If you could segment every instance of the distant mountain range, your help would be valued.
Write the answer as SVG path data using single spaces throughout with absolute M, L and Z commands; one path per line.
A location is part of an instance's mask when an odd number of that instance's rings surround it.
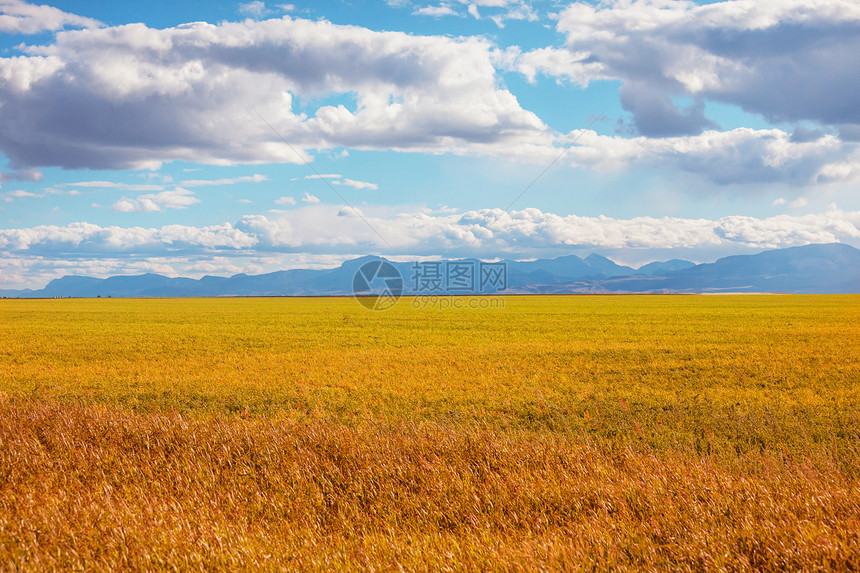
M 730 256 L 708 264 L 697 264 L 681 260 L 651 263 L 637 269 L 617 264 L 595 253 L 583 259 L 574 255 L 524 262 L 506 260 L 506 289 L 500 290 L 475 287 L 474 292 L 513 294 L 619 293 L 710 293 L 735 292 L 826 293 L 860 293 L 860 250 L 844 244 L 824 244 L 765 251 L 756 255 Z M 320 296 L 351 295 L 355 272 L 366 263 L 384 260 L 377 257 L 363 257 L 347 261 L 337 268 L 322 270 L 296 269 L 251 276 L 240 274 L 229 277 L 206 276 L 198 280 L 187 278 L 172 278 L 154 274 L 112 277 L 105 279 L 76 276 L 68 276 L 54 280 L 41 290 L 0 290 L 0 296 L 28 298 L 87 297 L 208 297 L 231 296 Z M 425 263 L 401 263 L 391 262 L 402 274 L 405 294 L 466 294 L 470 291 L 433 290 L 417 288 L 416 276 L 428 268 Z M 479 269 L 482 263 L 473 258 L 446 263 Z

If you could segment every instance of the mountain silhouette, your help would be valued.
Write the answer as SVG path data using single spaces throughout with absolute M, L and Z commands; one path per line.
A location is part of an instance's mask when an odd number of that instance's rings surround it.
M 741 255 L 722 258 L 713 263 L 699 264 L 681 260 L 649 263 L 637 269 L 621 265 L 595 253 L 583 259 L 573 255 L 531 261 L 503 261 L 507 269 L 507 284 L 505 290 L 481 289 L 476 279 L 473 290 L 444 291 L 423 291 L 417 278 L 425 268 L 422 263 L 391 262 L 402 274 L 405 294 L 467 294 L 474 292 L 509 294 L 618 293 L 709 293 L 732 292 L 829 293 L 860 293 L 860 250 L 845 244 L 819 244 L 766 251 L 755 255 Z M 205 276 L 200 279 L 172 278 L 156 274 L 111 277 L 106 279 L 78 276 L 68 276 L 53 280 L 43 290 L 0 290 L 0 296 L 28 298 L 86 297 L 207 297 L 230 296 L 318 296 L 351 295 L 354 275 L 367 262 L 386 260 L 375 256 L 366 256 L 346 261 L 337 268 L 319 270 L 295 269 L 256 275 L 239 274 L 228 277 Z M 442 262 L 439 268 L 444 270 L 446 264 L 469 265 L 478 273 L 483 262 L 475 259 Z

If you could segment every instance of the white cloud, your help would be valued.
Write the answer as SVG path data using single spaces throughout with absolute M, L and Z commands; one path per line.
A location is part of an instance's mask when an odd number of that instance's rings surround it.
M 296 205 L 296 199 L 293 197 L 289 196 L 286 196 L 282 197 L 278 198 L 280 199 L 275 200 L 275 204 L 282 205 Z
M 246 15 L 257 18 L 261 18 L 266 15 L 268 11 L 264 2 L 257 0 L 239 4 L 239 11 Z
M 305 191 L 304 197 L 301 199 L 303 203 L 315 204 L 320 202 L 319 198 L 306 192 Z
M 170 225 L 157 229 L 136 227 L 126 228 L 113 226 L 103 227 L 88 223 L 74 223 L 66 226 L 41 226 L 22 229 L 12 229 L 0 230 L 0 250 L 37 252 L 42 255 L 54 252 L 65 252 L 73 258 L 107 252 L 159 252 L 182 247 L 193 250 L 216 248 L 225 249 L 239 249 L 253 247 L 258 241 L 228 224 L 202 227 Z
M 579 52 L 575 53 L 567 50 L 548 47 L 533 50 L 523 53 L 519 47 L 515 46 L 493 53 L 497 65 L 502 69 L 519 72 L 527 78 L 530 83 L 535 83 L 537 76 L 541 74 L 566 80 L 584 87 L 594 80 L 603 79 L 602 71 L 604 67 L 600 62 L 591 60 L 589 52 Z
M 213 180 L 187 180 L 180 183 L 181 186 L 186 187 L 217 186 L 232 185 L 249 182 L 258 183 L 268 181 L 268 177 L 260 174 L 255 174 L 251 176 L 245 176 L 233 178 L 228 178 Z
M 40 198 L 45 196 L 45 194 L 41 194 L 30 192 L 23 190 L 16 190 L 8 192 L 0 193 L 0 197 L 3 201 L 8 202 L 12 202 L 16 199 L 33 198 Z
M 48 188 L 40 192 L 35 192 L 23 190 L 20 189 L 2 193 L 0 193 L 0 199 L 6 202 L 12 202 L 18 199 L 43 198 L 49 195 L 63 195 L 74 196 L 80 193 L 76 190 L 65 191 L 54 188 Z
M 782 215 L 764 219 L 742 216 L 725 217 L 719 221 L 714 230 L 724 241 L 761 248 L 774 248 L 815 243 L 826 243 L 855 240 L 860 236 L 860 213 L 832 210 L 825 213 L 802 216 L 794 216 Z
M 360 219 L 352 209 L 334 206 L 314 205 L 294 211 L 286 211 L 271 219 L 263 216 L 247 216 L 235 227 L 259 239 L 258 249 L 339 253 L 357 251 L 361 248 L 388 251 L 393 254 L 497 257 L 502 256 L 554 256 L 582 248 L 645 250 L 649 249 L 744 248 L 769 248 L 860 239 L 860 212 L 845 212 L 834 208 L 825 213 L 800 216 L 781 216 L 764 219 L 736 216 L 716 220 L 642 217 L 619 219 L 602 216 L 597 217 L 561 216 L 531 208 L 509 213 L 496 209 L 492 209 L 453 214 L 414 213 L 383 216 L 365 211 Z M 382 243 L 376 231 L 384 237 L 388 245 Z
M 62 251 L 75 258 L 106 252 L 144 253 L 154 256 L 169 252 L 198 256 L 210 251 L 239 251 L 257 255 L 267 252 L 291 252 L 349 254 L 369 249 L 387 250 L 390 255 L 503 256 L 553 256 L 581 248 L 648 250 L 653 249 L 685 249 L 723 247 L 770 248 L 816 243 L 860 240 L 860 212 L 843 211 L 834 207 L 823 213 L 794 216 L 783 215 L 767 218 L 732 216 L 714 220 L 667 217 L 638 217 L 627 219 L 604 217 L 562 216 L 530 208 L 510 213 L 497 209 L 449 213 L 396 213 L 364 208 L 361 219 L 352 209 L 333 205 L 312 204 L 295 210 L 280 211 L 276 216 L 248 215 L 237 223 L 205 227 L 170 225 L 158 229 L 106 227 L 85 223 L 0 230 L 0 252 L 41 256 Z M 386 239 L 386 246 L 366 221 Z
M 164 185 L 142 184 L 130 184 L 108 181 L 85 181 L 79 182 L 61 184 L 58 186 L 65 187 L 109 189 L 116 189 L 126 191 L 160 191 L 164 189 Z
M 826 183 L 844 181 L 857 181 L 860 177 L 860 149 L 855 144 L 854 152 L 843 161 L 837 161 L 823 165 L 817 175 L 816 180 L 820 183 Z
M 260 19 L 278 14 L 291 12 L 295 10 L 295 5 L 291 4 L 277 4 L 275 8 L 269 8 L 266 3 L 259 0 L 256 0 L 245 3 L 240 3 L 238 9 L 239 13 L 251 18 Z
M 315 174 L 309 175 L 304 177 L 305 180 L 322 179 L 330 180 L 333 179 L 340 179 L 343 177 L 338 174 Z
M 484 11 L 493 22 L 502 29 L 506 20 L 514 20 L 537 21 L 538 17 L 530 2 L 525 0 L 456 0 L 461 4 L 467 5 L 467 11 L 474 19 L 482 19 L 481 11 Z M 444 3 L 442 7 L 448 7 Z
M 101 26 L 101 23 L 94 19 L 77 16 L 47 5 L 36 5 L 20 0 L 1 0 L 0 5 L 0 32 L 22 34 L 34 34 L 44 31 L 57 31 L 68 27 L 75 28 L 92 28 Z
M 167 209 L 181 209 L 200 202 L 194 195 L 192 191 L 180 188 L 176 188 L 175 190 L 165 191 L 155 194 L 141 195 L 133 199 L 126 198 L 124 197 L 112 205 L 111 209 L 116 212 L 126 213 L 133 212 L 158 212 Z
M 777 129 L 763 130 L 740 128 L 725 132 L 709 131 L 694 136 L 658 138 L 605 136 L 587 129 L 570 135 L 579 139 L 569 152 L 572 163 L 598 169 L 609 170 L 635 166 L 657 166 L 702 175 L 718 185 L 783 182 L 797 186 L 851 180 L 836 178 L 842 172 L 847 177 L 860 170 L 860 158 L 854 158 L 854 169 L 841 172 L 831 171 L 828 179 L 824 182 L 819 174 L 831 164 L 853 156 L 856 145 L 842 142 L 834 136 L 825 136 L 815 141 L 795 142 L 789 133 Z
M 379 186 L 377 184 L 344 178 L 342 181 L 332 181 L 333 185 L 334 184 L 352 187 L 360 190 L 364 189 L 373 190 L 378 190 Z
M 443 4 L 436 6 L 427 6 L 416 9 L 413 14 L 433 17 L 456 16 L 459 14 L 449 6 Z
M 8 197 L 15 198 L 41 197 L 45 196 L 43 195 L 30 192 L 22 190 L 16 190 L 9 192 L 5 193 Z
M 306 176 L 302 179 L 307 180 L 314 180 L 321 179 L 335 185 L 349 186 L 358 189 L 378 190 L 377 184 L 345 178 L 339 174 L 315 174 Z M 294 181 L 298 180 L 298 177 L 291 180 Z

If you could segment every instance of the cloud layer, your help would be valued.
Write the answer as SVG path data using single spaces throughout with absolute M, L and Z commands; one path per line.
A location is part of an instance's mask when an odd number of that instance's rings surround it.
M 4 277 L 0 288 L 17 286 L 50 274 L 51 278 L 90 267 L 101 276 L 124 272 L 129 264 L 139 271 L 141 262 L 156 261 L 160 272 L 171 274 L 194 274 L 197 265 L 209 265 L 204 272 L 215 272 L 223 262 L 221 273 L 260 270 L 259 262 L 267 259 L 275 269 L 284 264 L 284 256 L 301 257 L 307 263 L 342 260 L 357 253 L 373 252 L 391 256 L 478 256 L 487 258 L 504 257 L 552 257 L 583 249 L 607 252 L 621 249 L 641 253 L 696 249 L 764 249 L 817 243 L 844 242 L 860 244 L 860 212 L 845 212 L 834 207 L 823 213 L 796 216 L 784 215 L 767 218 L 732 216 L 714 220 L 642 217 L 632 218 L 561 216 L 531 208 L 509 213 L 496 209 L 456 213 L 427 211 L 415 214 L 361 213 L 361 217 L 351 208 L 311 203 L 300 208 L 268 215 L 245 216 L 235 223 L 201 227 L 169 225 L 158 228 L 103 226 L 85 223 L 0 230 L 0 276 Z M 38 267 L 42 272 L 26 274 Z
M 770 37 L 788 21 L 832 32 L 836 22 L 852 31 L 854 11 L 821 10 L 817 16 L 772 7 L 768 1 L 747 6 L 752 24 L 731 15 L 742 2 L 725 2 L 703 7 L 668 0 L 595 6 L 575 3 L 559 15 L 558 28 L 568 34 L 569 50 L 546 48 L 524 53 L 516 47 L 501 51 L 484 39 L 420 36 L 290 18 L 219 24 L 196 23 L 160 30 L 140 24 L 59 32 L 53 44 L 25 48 L 25 55 L 0 59 L 0 149 L 16 172 L 0 175 L 1 180 L 39 178 L 38 167 L 109 169 L 155 168 L 165 161 L 184 160 L 213 164 L 305 162 L 315 150 L 339 147 L 498 157 L 506 160 L 550 164 L 576 139 L 564 161 L 579 167 L 616 170 L 643 166 L 681 169 L 718 184 L 790 181 L 802 185 L 850 180 L 860 172 L 856 143 L 808 129 L 801 138 L 777 129 L 719 131 L 705 115 L 704 99 L 721 99 L 749 106 L 737 98 L 752 91 L 793 102 L 764 101 L 759 105 L 782 117 L 821 119 L 824 109 L 844 111 L 835 118 L 848 134 L 858 108 L 856 92 L 846 91 L 860 74 L 839 75 L 854 61 L 836 48 L 855 45 L 838 34 L 820 45 L 838 64 L 816 68 L 822 82 L 797 77 L 773 59 L 793 57 L 794 52 Z M 549 73 L 584 85 L 596 78 L 623 78 L 621 103 L 631 111 L 641 138 L 554 132 L 503 87 L 497 69 L 518 70 L 530 78 Z M 353 93 L 355 106 L 323 104 L 310 115 L 296 109 L 294 98 L 322 100 Z M 760 42 L 715 43 L 713 30 L 766 35 Z M 756 88 L 758 70 L 773 66 L 786 76 L 773 82 L 782 89 Z M 518 11 L 520 3 L 489 0 L 469 5 Z M 820 91 L 842 83 L 832 106 Z M 677 95 L 695 96 L 691 104 L 676 105 Z M 342 184 L 360 186 L 363 182 L 343 180 Z M 759 55 L 770 44 L 771 56 Z

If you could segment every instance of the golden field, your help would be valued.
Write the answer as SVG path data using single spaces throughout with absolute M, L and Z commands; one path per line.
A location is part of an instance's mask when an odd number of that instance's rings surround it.
M 842 570 L 860 568 L 860 296 L 573 296 L 569 297 L 507 297 L 493 308 L 441 308 L 405 298 L 389 312 L 369 312 L 350 299 L 0 300 L 0 570 L 282 570 L 665 570 Z

